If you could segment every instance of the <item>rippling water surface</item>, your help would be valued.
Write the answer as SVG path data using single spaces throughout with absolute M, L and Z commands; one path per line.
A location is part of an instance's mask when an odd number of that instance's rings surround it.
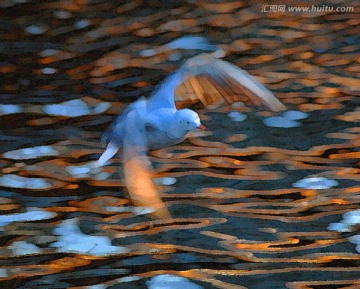
M 2 1 L 0 13 L 0 71 L 2 80 L 0 86 L 0 150 L 0 278 L 1 288 L 188 288 L 358 288 L 360 281 L 360 225 L 359 146 L 360 142 L 359 77 L 360 27 L 358 2 L 346 3 L 355 10 L 347 13 L 322 12 L 310 13 L 261 13 L 262 4 L 253 2 L 155 1 L 128 1 L 115 3 L 111 1 Z M 149 208 L 133 206 L 119 174 L 121 161 L 118 157 L 100 170 L 91 166 L 103 150 L 100 143 L 101 134 L 124 106 L 142 95 L 149 95 L 154 86 L 190 56 L 217 49 L 225 51 L 226 59 L 256 76 L 284 102 L 289 111 L 277 115 L 252 107 L 243 95 L 233 96 L 240 102 L 216 107 L 196 103 L 196 92 L 188 82 L 178 88 L 179 106 L 193 105 L 209 131 L 195 134 L 177 146 L 151 152 L 155 182 L 173 218 L 151 218 Z M 288 5 L 305 5 L 291 0 Z M 203 43 L 204 36 L 214 45 Z M 223 91 L 231 98 L 235 92 Z M 327 5 L 340 6 L 334 2 Z

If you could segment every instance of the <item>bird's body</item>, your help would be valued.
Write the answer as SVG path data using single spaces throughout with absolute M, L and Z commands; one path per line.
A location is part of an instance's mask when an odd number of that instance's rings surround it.
M 97 166 L 102 166 L 120 150 L 123 155 L 125 182 L 133 199 L 137 200 L 138 204 L 153 202 L 152 206 L 158 208 L 161 199 L 157 196 L 159 202 L 155 202 L 156 190 L 152 184 L 148 173 L 150 167 L 147 155 L 148 150 L 167 147 L 179 143 L 185 139 L 187 133 L 197 128 L 204 128 L 197 113 L 189 109 L 177 109 L 174 100 L 175 89 L 190 76 L 205 75 L 221 83 L 227 78 L 231 79 L 273 110 L 276 111 L 284 109 L 284 105 L 266 88 L 246 72 L 228 62 L 220 60 L 209 54 L 202 54 L 188 60 L 176 71 L 167 77 L 148 99 L 141 98 L 127 107 L 122 114 L 118 116 L 108 131 L 106 138 L 108 144 L 106 149 L 97 162 Z M 160 215 L 169 216 L 169 214 L 165 209 Z M 144 202 L 142 198 L 149 198 Z
M 144 113 L 147 117 L 142 116 L 137 119 L 138 125 L 145 127 L 145 137 L 148 149 L 151 150 L 167 147 L 178 143 L 184 140 L 187 131 L 179 131 L 177 128 L 176 110 L 168 108 L 162 108 L 152 112 L 151 114 L 147 114 L 145 109 Z M 106 143 L 111 141 L 118 146 L 122 146 L 127 125 L 126 118 L 124 115 L 120 115 L 113 124 L 106 136 Z M 136 109 L 136 104 L 134 107 L 130 107 L 130 109 Z M 148 102 L 142 99 L 142 101 Z M 125 112 L 126 115 L 129 112 Z
M 162 148 L 174 145 L 181 142 L 185 139 L 187 133 L 191 130 L 200 126 L 200 121 L 199 124 L 196 123 L 188 129 L 179 130 L 179 121 L 177 117 L 178 111 L 171 109 L 160 109 L 153 112 L 153 116 L 152 118 L 153 122 L 145 124 L 146 137 L 148 145 L 148 147 L 150 150 Z
M 194 111 L 187 109 L 178 110 L 172 107 L 165 108 L 160 108 L 150 111 L 147 106 L 150 100 L 141 97 L 138 101 L 128 106 L 126 110 L 117 118 L 105 136 L 105 140 L 108 144 L 107 149 L 98 161 L 97 165 L 102 166 L 110 158 L 122 147 L 126 144 L 140 148 L 144 151 L 162 148 L 177 144 L 184 140 L 188 132 L 196 128 L 204 129 L 204 127 L 200 122 L 200 118 Z M 134 122 L 129 120 L 129 115 L 136 115 Z

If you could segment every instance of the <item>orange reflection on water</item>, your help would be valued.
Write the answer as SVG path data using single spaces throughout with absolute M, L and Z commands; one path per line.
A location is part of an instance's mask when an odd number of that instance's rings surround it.
M 76 267 L 80 267 L 85 266 L 91 264 L 91 260 L 79 257 L 80 256 L 75 256 L 77 257 L 66 257 L 59 259 L 54 260 L 49 263 L 49 267 L 56 270 L 68 270 L 71 268 L 75 269 Z
M 57 268 L 53 268 L 47 264 L 43 264 L 45 265 L 27 265 L 7 266 L 3 266 L 2 269 L 5 270 L 7 276 L 5 277 L 1 277 L 2 282 L 3 281 L 10 280 L 20 280 L 24 278 L 29 278 L 38 276 L 42 276 L 50 274 L 54 274 L 63 271 L 63 269 Z
M 4 65 L 0 66 L 0 73 L 10 73 L 14 72 L 16 68 L 13 66 L 7 65 Z
M 148 207 L 152 210 L 151 215 L 155 217 L 162 218 L 170 218 L 171 215 L 162 200 L 157 189 L 153 184 L 149 170 L 150 166 L 147 164 L 148 160 L 147 159 L 143 160 L 140 156 L 130 158 L 123 163 L 124 171 L 125 183 L 128 190 L 130 196 L 134 204 L 138 206 Z
M 179 219 L 175 218 L 169 218 L 167 219 L 156 219 L 149 222 L 135 223 L 126 226 L 122 225 L 112 224 L 102 225 L 102 229 L 115 234 L 117 238 L 125 238 L 130 236 L 145 235 L 153 235 L 158 233 L 163 232 L 174 230 L 181 230 L 198 228 L 207 227 L 211 225 L 220 224 L 226 222 L 226 220 L 222 218 L 196 218 L 196 220 L 184 218 Z M 167 246 L 163 245 L 159 245 L 162 246 Z
M 348 279 L 350 280 L 345 280 L 315 281 L 303 281 L 291 282 L 287 282 L 286 285 L 289 289 L 308 289 L 315 288 L 320 286 L 324 288 L 328 286 L 330 286 L 328 288 L 335 286 L 340 286 L 336 288 L 349 289 L 355 289 L 359 288 L 359 280 L 352 280 Z

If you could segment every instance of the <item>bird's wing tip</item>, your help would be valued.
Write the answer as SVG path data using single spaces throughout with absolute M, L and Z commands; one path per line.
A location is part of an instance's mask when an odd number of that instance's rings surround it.
M 275 98 L 272 102 L 267 104 L 267 105 L 272 111 L 277 112 L 281 112 L 287 110 L 287 108 L 279 99 L 274 96 L 273 97 Z

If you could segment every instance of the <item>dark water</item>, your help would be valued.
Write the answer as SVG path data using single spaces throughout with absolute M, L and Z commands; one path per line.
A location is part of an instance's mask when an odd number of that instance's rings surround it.
M 170 274 L 185 277 L 178 282 L 182 288 L 200 288 L 188 282 L 207 288 L 360 288 L 359 228 L 360 176 L 359 164 L 360 152 L 359 67 L 360 37 L 359 4 L 355 1 L 329 1 L 326 5 L 354 7 L 354 12 L 262 13 L 262 4 L 253 2 L 161 1 L 69 1 L 1 1 L 0 16 L 1 129 L 0 224 L 0 288 L 178 288 L 175 281 L 168 286 L 163 275 Z M 148 95 L 157 83 L 189 57 L 200 53 L 200 49 L 172 49 L 161 46 L 187 35 L 204 36 L 227 52 L 225 59 L 242 67 L 261 81 L 294 112 L 274 119 L 264 109 L 245 108 L 236 104 L 211 110 L 195 105 L 209 132 L 192 137 L 180 145 L 151 152 L 155 180 L 160 186 L 161 197 L 173 218 L 155 220 L 130 202 L 119 174 L 120 159 L 99 170 L 90 169 L 89 164 L 98 158 L 103 150 L 100 144 L 101 135 L 125 104 L 142 95 Z M 195 93 L 186 85 L 179 88 L 183 106 Z M 300 112 L 306 113 L 298 121 L 293 117 Z M 155 56 L 143 56 L 157 47 Z M 288 2 L 288 6 L 305 4 Z M 320 0 L 312 5 L 324 5 Z

